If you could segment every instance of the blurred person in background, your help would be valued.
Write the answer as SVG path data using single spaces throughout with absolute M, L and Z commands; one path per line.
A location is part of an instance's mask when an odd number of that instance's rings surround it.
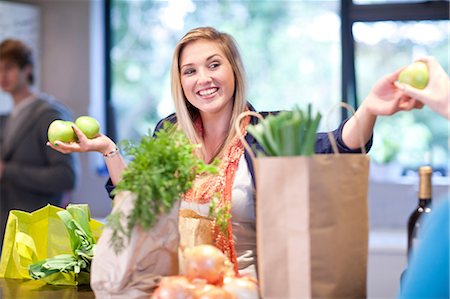
M 0 116 L 0 250 L 2 244 L 8 215 L 10 210 L 16 209 L 31 212 L 48 204 L 60 206 L 64 195 L 75 187 L 79 173 L 78 157 L 72 155 L 64 155 L 50 149 L 45 145 L 47 141 L 47 131 L 50 123 L 55 119 L 71 120 L 71 114 L 69 110 L 50 96 L 33 91 L 32 87 L 34 80 L 32 50 L 20 40 L 7 39 L 0 43 L 0 86 L 2 91 L 10 94 L 13 100 L 13 110 L 7 115 Z
M 424 223 L 419 236 L 421 240 L 415 251 L 412 251 L 409 261 L 408 268 L 402 281 L 401 290 L 399 296 L 402 299 L 425 298 L 429 299 L 450 298 L 450 279 L 449 274 L 450 262 L 449 258 L 450 252 L 450 241 L 449 237 L 450 233 L 450 198 L 447 194 L 446 198 L 437 201 L 436 205 L 430 214 L 425 216 Z M 429 81 L 427 85 L 424 89 L 417 89 L 408 85 L 397 82 L 393 82 L 407 97 L 417 100 L 430 107 L 431 110 L 450 120 L 450 79 L 448 75 L 434 57 L 426 57 L 419 59 L 428 65 L 429 75 Z

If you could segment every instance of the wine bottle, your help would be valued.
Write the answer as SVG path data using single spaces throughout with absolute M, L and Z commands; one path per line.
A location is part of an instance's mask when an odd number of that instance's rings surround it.
M 424 215 L 431 212 L 432 192 L 431 175 L 432 177 L 432 168 L 429 166 L 423 166 L 419 168 L 419 181 L 418 200 L 418 204 L 417 208 L 413 211 L 409 218 L 408 223 L 408 257 L 411 252 L 417 245 L 419 241 L 420 233 L 419 233 L 423 219 Z

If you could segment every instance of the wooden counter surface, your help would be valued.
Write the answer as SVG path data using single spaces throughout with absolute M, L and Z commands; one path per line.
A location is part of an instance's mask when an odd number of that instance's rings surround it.
M 55 286 L 46 284 L 40 281 L 29 280 L 11 279 L 0 278 L 0 298 L 3 299 L 64 299 L 91 298 L 95 298 L 94 294 L 89 285 L 73 286 Z

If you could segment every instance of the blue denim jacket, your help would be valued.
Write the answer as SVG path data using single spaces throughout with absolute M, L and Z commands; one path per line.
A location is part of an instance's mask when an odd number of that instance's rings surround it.
M 315 153 L 320 154 L 329 154 L 334 152 L 326 132 L 320 132 L 316 134 Z M 331 132 L 336 141 L 337 147 L 340 153 L 361 153 L 360 149 L 353 150 L 347 147 L 342 140 L 342 130 L 344 125 L 348 119 L 339 125 L 339 127 L 335 130 Z M 255 179 L 253 161 L 247 150 L 244 151 L 245 158 L 252 178 L 253 185 L 255 188 Z M 160 130 L 165 122 L 168 121 L 175 124 L 177 119 L 175 113 L 174 113 L 159 121 L 154 132 L 156 132 Z M 254 137 L 250 134 L 247 134 L 245 138 L 252 149 L 263 151 L 261 147 Z M 104 186 L 112 199 L 111 192 L 115 187 L 110 178 Z M 259 112 L 260 116 L 266 117 L 271 114 L 278 114 L 280 111 L 273 111 L 271 112 Z M 367 153 L 372 145 L 372 136 L 365 146 Z M 257 124 L 259 120 L 255 117 L 251 117 L 250 124 Z M 254 111 L 253 107 L 249 105 L 249 110 Z

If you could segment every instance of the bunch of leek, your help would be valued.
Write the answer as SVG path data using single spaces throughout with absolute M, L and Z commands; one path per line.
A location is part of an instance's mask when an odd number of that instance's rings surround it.
M 64 210 L 57 212 L 58 217 L 62 220 L 68 232 L 72 251 L 72 254 L 62 254 L 40 261 L 29 266 L 29 273 L 32 279 L 41 279 L 58 272 L 67 273 L 73 272 L 76 278 L 82 272 L 90 273 L 90 267 L 95 248 L 95 240 L 89 224 L 90 218 L 90 211 L 87 204 L 71 204 Z
M 258 142 L 265 152 L 258 152 L 258 155 L 269 156 L 312 156 L 315 152 L 316 133 L 322 115 L 318 111 L 315 117 L 312 116 L 312 109 L 310 103 L 306 113 L 296 106 L 292 111 L 284 111 L 276 115 L 270 115 L 255 125 L 249 125 L 247 130 Z

